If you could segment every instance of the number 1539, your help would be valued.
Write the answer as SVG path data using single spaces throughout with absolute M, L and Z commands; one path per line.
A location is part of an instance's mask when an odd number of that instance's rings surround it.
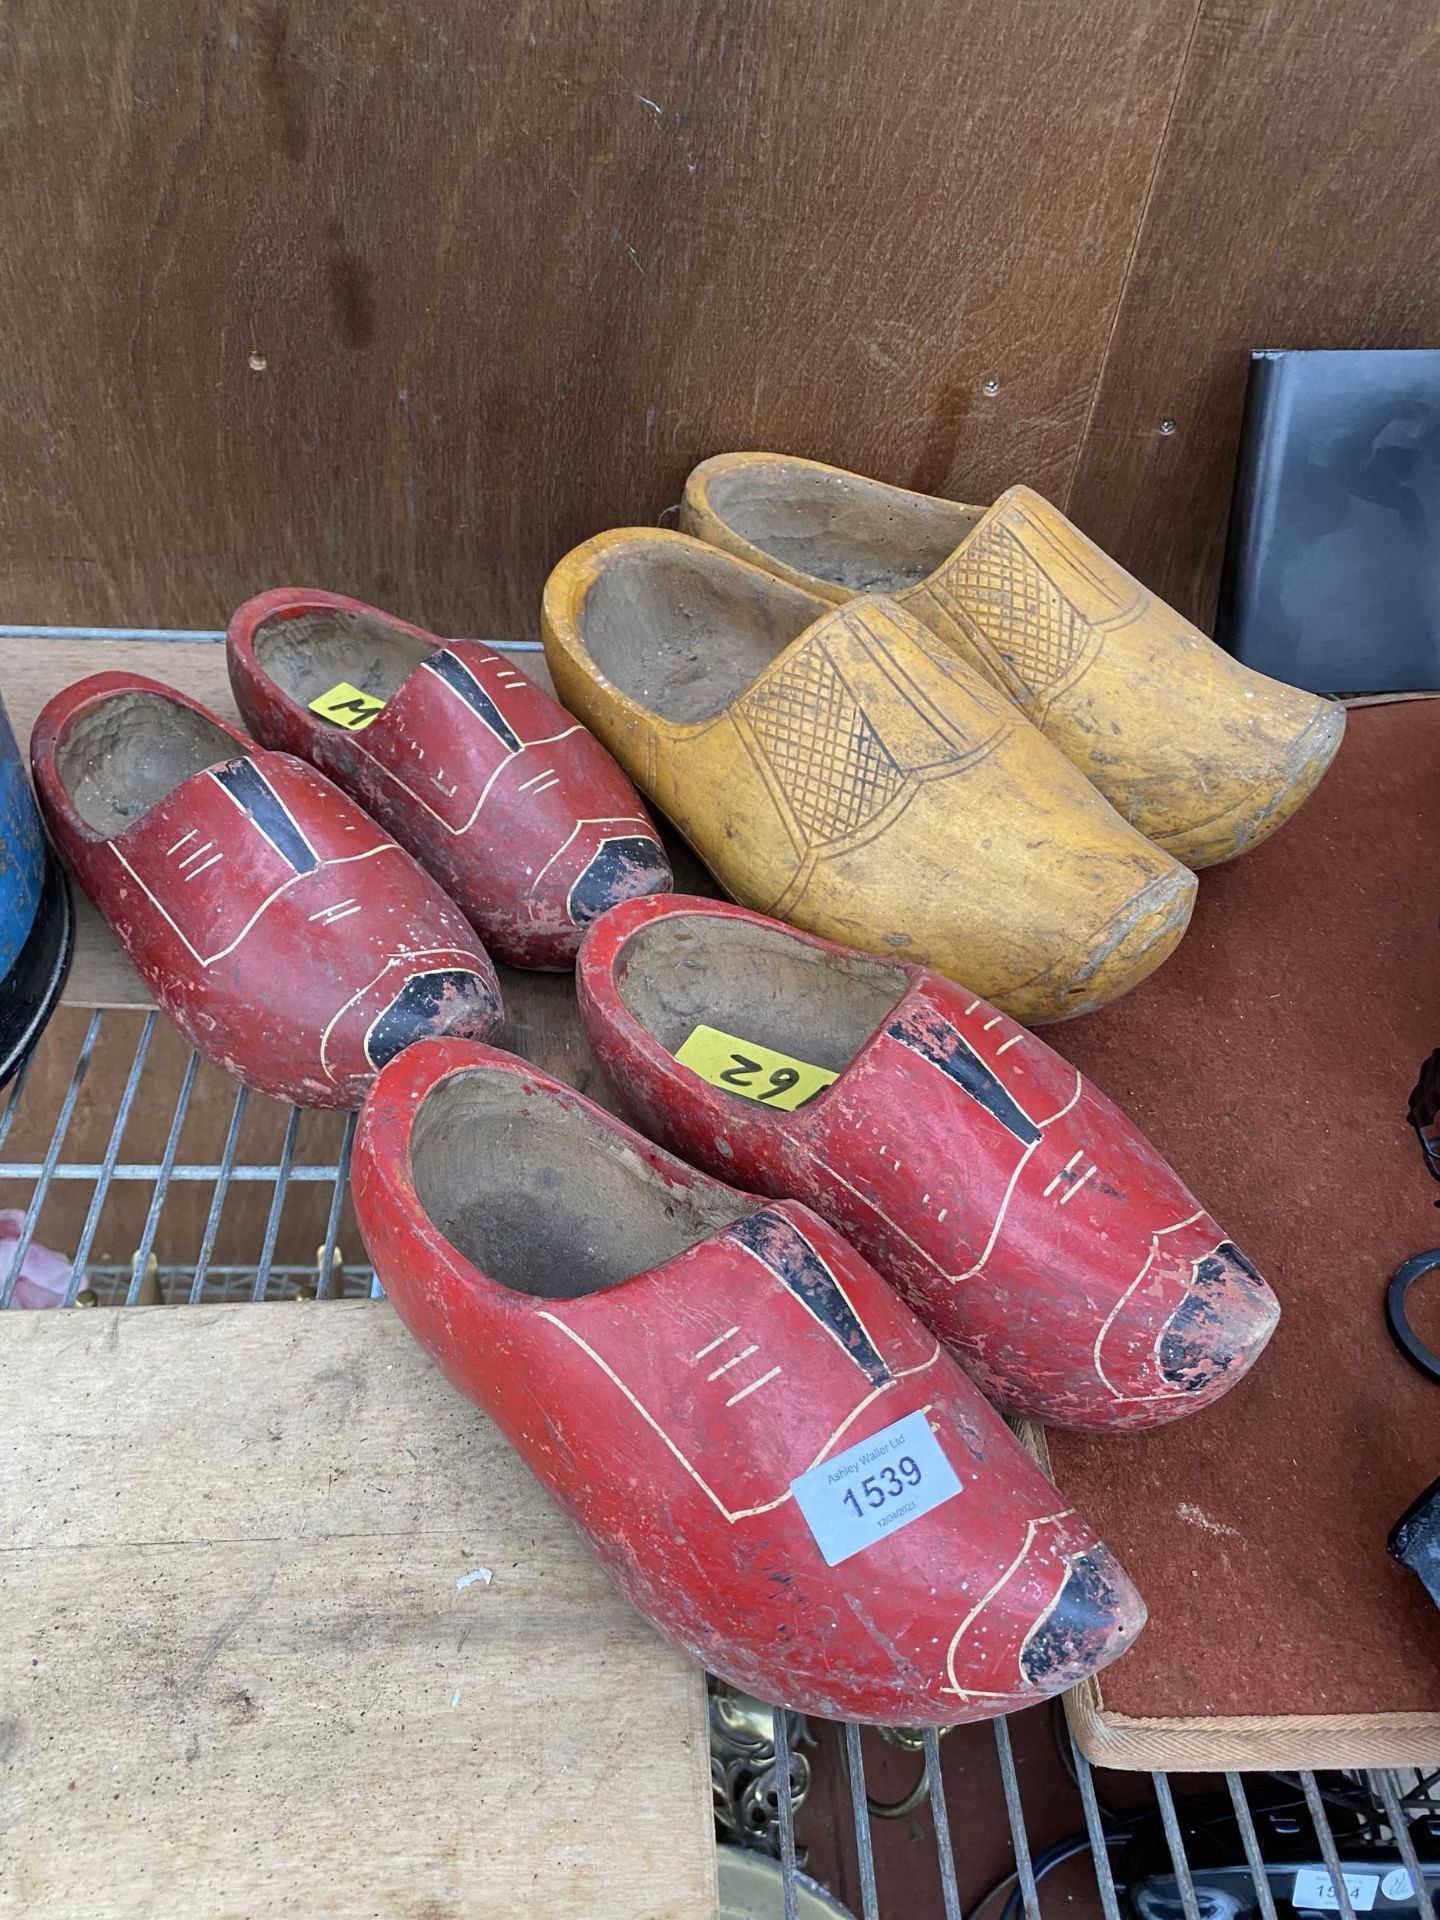
M 847 1489 L 843 1502 L 858 1516 L 863 1515 L 866 1505 L 873 1510 L 881 1508 L 889 1501 L 900 1497 L 909 1490 L 919 1486 L 922 1479 L 921 1469 L 913 1457 L 906 1455 L 861 1480 L 858 1495 L 854 1488 Z

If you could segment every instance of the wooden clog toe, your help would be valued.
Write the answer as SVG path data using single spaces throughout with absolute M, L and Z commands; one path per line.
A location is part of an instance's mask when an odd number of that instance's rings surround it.
M 669 860 L 632 786 L 598 742 L 545 692 L 490 647 L 467 641 L 446 642 L 353 599 L 314 590 L 280 588 L 246 602 L 231 618 L 226 655 L 238 708 L 258 740 L 311 761 L 361 804 L 445 887 L 497 958 L 518 967 L 562 969 L 571 965 L 584 928 L 611 903 L 671 886 Z
M 810 1713 L 888 1723 L 935 1724 L 990 1717 L 1073 1684 L 1123 1651 L 1143 1622 L 1144 1607 L 1124 1574 L 923 1326 L 834 1229 L 793 1202 L 765 1203 L 694 1171 L 548 1076 L 491 1049 L 441 1040 L 409 1050 L 382 1073 L 364 1109 L 354 1148 L 354 1201 L 364 1241 L 390 1301 L 454 1384 L 494 1419 L 642 1613 L 689 1656 L 742 1689 Z
M 720 902 L 680 896 L 615 908 L 586 937 L 577 970 L 583 1024 L 606 1073 L 647 1131 L 686 1158 L 750 1190 L 805 1202 L 841 1230 L 949 1346 L 995 1405 L 1054 1425 L 1096 1430 L 1156 1427 L 1212 1403 L 1248 1371 L 1271 1335 L 1280 1309 L 1267 1284 L 1127 1118 L 1054 1051 L 975 995 L 917 967 L 846 951 Z M 728 1078 L 709 1078 L 676 1057 L 699 1027 L 731 1038 L 711 1046 Z M 814 1095 L 792 1112 L 782 1104 L 797 1087 Z
M 736 900 L 816 932 L 876 952 L 900 951 L 971 986 L 1025 1021 L 1057 1020 L 1100 1006 L 1137 983 L 1173 949 L 1189 920 L 1195 879 L 1124 822 L 1010 702 L 894 601 L 864 597 L 839 608 L 692 538 L 657 530 L 618 530 L 585 542 L 558 565 L 545 587 L 542 633 L 560 695 L 600 736 Z
M 702 462 L 686 484 L 680 527 L 827 601 L 840 603 L 863 591 L 892 594 L 971 666 L 1020 707 L 1137 829 L 1191 868 L 1216 864 L 1257 845 L 1295 812 L 1325 772 L 1343 736 L 1344 709 L 1246 668 L 1152 595 L 1038 493 L 1013 486 L 988 508 L 922 495 L 812 461 L 764 453 L 733 453 Z
M 302 1105 L 355 1107 L 384 1062 L 422 1035 L 449 1033 L 486 1039 L 500 1024 L 499 990 L 493 966 L 463 915 L 405 852 L 321 774 L 285 754 L 265 752 L 188 696 L 141 676 L 116 671 L 86 678 L 51 699 L 38 718 L 30 742 L 36 789 L 50 835 L 158 1002 L 197 1050 L 261 1093 Z

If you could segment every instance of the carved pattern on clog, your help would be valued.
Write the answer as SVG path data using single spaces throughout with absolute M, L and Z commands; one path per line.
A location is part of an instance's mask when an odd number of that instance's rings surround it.
M 931 582 L 960 604 L 1004 661 L 1035 695 L 1047 694 L 1068 678 L 1081 660 L 1094 635 L 1090 622 L 1060 591 L 1018 537 L 1008 529 L 993 524 L 960 548 Z
M 851 693 L 827 651 L 817 642 L 793 651 L 776 671 L 766 676 L 737 708 L 756 738 L 796 818 L 814 845 L 832 841 L 859 829 L 889 804 L 904 786 L 906 778 Z

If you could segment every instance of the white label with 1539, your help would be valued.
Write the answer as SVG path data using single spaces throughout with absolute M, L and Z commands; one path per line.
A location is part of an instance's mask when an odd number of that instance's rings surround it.
M 791 1489 L 827 1564 L 834 1566 L 913 1521 L 962 1491 L 964 1485 L 946 1457 L 923 1411 L 918 1411 L 814 1467 L 791 1482 Z

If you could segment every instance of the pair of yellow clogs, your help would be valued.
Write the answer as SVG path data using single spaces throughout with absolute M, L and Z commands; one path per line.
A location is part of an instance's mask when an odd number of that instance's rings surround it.
M 606 744 L 737 901 L 848 945 L 928 964 L 1030 1024 L 1086 1013 L 1129 989 L 1172 952 L 1190 917 L 1198 868 L 1231 858 L 1274 832 L 1312 791 L 1341 742 L 1343 709 L 1244 668 L 1137 583 L 1035 492 L 1017 485 L 987 509 L 916 494 L 806 460 L 746 452 L 706 460 L 688 479 L 677 532 L 621 528 L 583 543 L 558 564 L 545 587 L 542 631 L 560 697 Z

